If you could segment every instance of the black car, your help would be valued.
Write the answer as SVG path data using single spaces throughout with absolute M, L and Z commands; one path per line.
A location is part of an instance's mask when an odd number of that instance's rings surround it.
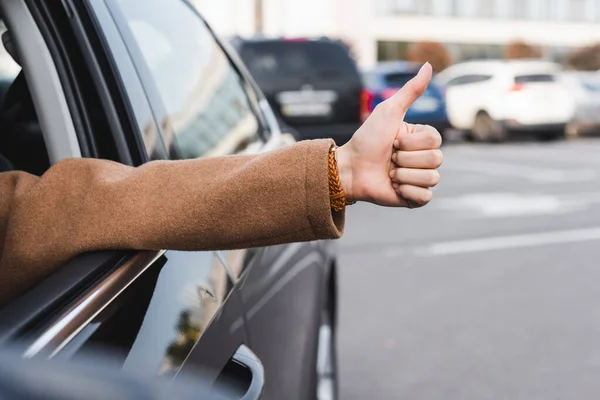
M 229 41 L 237 51 L 280 119 L 297 130 L 302 139 L 333 138 L 340 144 L 345 143 L 361 124 L 361 99 L 363 88 L 360 74 L 347 46 L 339 41 L 326 38 L 312 39 L 247 39 L 235 38 Z
M 232 251 L 206 252 L 156 251 L 111 251 L 82 254 L 0 310 L 0 345 L 21 344 L 24 356 L 72 360 L 98 348 L 105 349 L 115 367 L 146 376 L 171 379 L 200 372 L 204 383 L 226 382 L 247 399 L 291 399 L 336 398 L 335 340 L 336 288 L 336 260 L 329 240 Z M 0 0 L 0 16 L 8 28 L 2 37 L 6 47 L 23 68 L 11 84 L 0 105 L 0 155 L 16 168 L 38 175 L 63 158 L 76 157 L 104 158 L 135 167 L 151 160 L 208 157 L 236 153 L 257 153 L 287 145 L 268 104 L 241 63 L 224 48 L 192 5 L 184 0 L 85 0 L 41 1 L 27 0 Z

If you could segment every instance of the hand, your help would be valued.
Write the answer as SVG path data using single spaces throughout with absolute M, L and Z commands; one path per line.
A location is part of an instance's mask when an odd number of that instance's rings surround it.
M 431 187 L 435 186 L 439 180 L 438 167 L 442 164 L 443 156 L 439 148 L 441 144 L 441 136 L 437 130 L 430 126 L 407 124 L 404 120 L 407 110 L 425 91 L 432 77 L 432 68 L 427 62 L 421 69 L 418 74 L 393 96 L 378 105 L 370 116 L 356 132 L 348 143 L 338 148 L 338 167 L 342 186 L 349 200 L 369 202 L 384 206 L 413 208 L 422 206 L 428 203 L 432 197 Z

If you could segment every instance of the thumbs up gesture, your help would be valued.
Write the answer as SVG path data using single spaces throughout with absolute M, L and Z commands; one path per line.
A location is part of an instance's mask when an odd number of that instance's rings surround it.
M 427 62 L 415 77 L 411 80 L 394 95 L 378 105 L 366 121 L 355 133 L 349 142 L 338 149 L 338 166 L 341 183 L 348 199 L 352 201 L 365 201 L 384 206 L 413 208 L 425 205 L 433 198 L 431 188 L 439 182 L 438 167 L 442 164 L 443 156 L 439 148 L 441 144 L 441 134 L 432 126 L 407 124 L 404 118 L 409 108 L 425 91 L 432 77 L 432 68 Z

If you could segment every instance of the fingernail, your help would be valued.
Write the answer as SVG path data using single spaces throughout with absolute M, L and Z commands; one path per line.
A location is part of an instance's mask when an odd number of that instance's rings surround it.
M 394 178 L 396 174 L 396 170 L 394 169 L 392 169 L 389 174 L 390 178 Z
M 399 142 L 396 138 L 396 140 L 393 141 L 395 142 L 393 142 L 395 147 L 398 148 L 399 148 Z
M 429 65 L 429 62 L 427 62 L 420 68 L 419 73 L 423 71 L 424 68 L 428 65 Z
M 392 185 L 395 190 L 397 190 L 399 188 L 399 184 L 395 183 L 392 184 Z
M 396 158 L 397 160 L 397 153 L 395 152 L 393 152 L 392 157 L 391 157 L 393 161 L 394 162 L 396 163 L 397 162 Z

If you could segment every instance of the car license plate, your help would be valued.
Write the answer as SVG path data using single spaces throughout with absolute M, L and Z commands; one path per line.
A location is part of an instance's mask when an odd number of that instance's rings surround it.
M 413 111 L 422 112 L 431 112 L 437 110 L 439 106 L 439 102 L 437 99 L 429 97 L 421 97 L 411 107 Z
M 278 93 L 276 96 L 278 102 L 285 105 L 290 104 L 322 103 L 333 103 L 339 98 L 336 92 L 328 90 L 302 90 L 300 91 L 286 91 Z
M 312 116 L 327 116 L 332 113 L 332 109 L 331 104 L 327 103 L 312 103 L 308 104 L 291 104 L 283 105 L 281 109 L 283 115 L 289 117 Z

